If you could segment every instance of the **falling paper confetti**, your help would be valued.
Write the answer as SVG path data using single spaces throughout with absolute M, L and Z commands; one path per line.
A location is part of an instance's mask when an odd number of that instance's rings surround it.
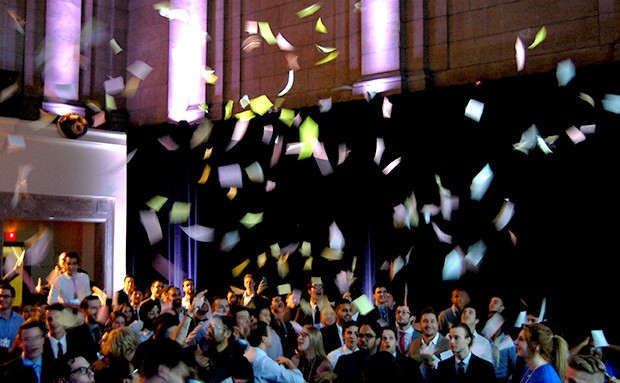
M 300 18 L 304 18 L 309 16 L 317 12 L 321 7 L 318 3 L 316 3 L 303 9 L 297 12 L 296 15 Z
M 520 71 L 524 69 L 526 56 L 526 50 L 524 45 L 521 39 L 517 37 L 515 44 L 515 55 L 517 67 L 517 70 Z
M 533 49 L 545 40 L 547 35 L 547 30 L 545 26 L 543 26 L 537 33 L 535 37 L 535 39 L 529 47 L 528 45 L 528 49 Z
M 159 220 L 157 216 L 155 211 L 149 210 L 141 210 L 140 213 L 140 220 L 147 234 L 148 239 L 150 244 L 152 245 L 160 241 L 163 237 L 162 231 Z
M 186 222 L 189 217 L 191 205 L 190 203 L 178 202 L 174 202 L 170 211 L 170 221 L 172 224 Z
M 193 225 L 185 227 L 181 226 L 179 227 L 191 238 L 197 241 L 202 242 L 212 242 L 214 237 L 214 228 L 205 227 L 200 225 Z
M 481 102 L 473 99 L 471 99 L 468 103 L 465 110 L 465 116 L 479 123 L 484 109 L 484 103 Z

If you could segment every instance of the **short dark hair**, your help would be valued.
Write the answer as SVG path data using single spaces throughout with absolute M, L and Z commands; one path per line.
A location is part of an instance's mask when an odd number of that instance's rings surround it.
M 252 365 L 245 356 L 241 355 L 237 355 L 233 360 L 231 364 L 230 372 L 232 377 L 236 379 L 245 379 L 250 382 L 254 382 L 254 373 Z
M 66 259 L 77 259 L 78 262 L 80 262 L 80 258 L 77 252 L 67 252 L 65 258 Z
M 470 338 L 470 342 L 468 342 L 468 347 L 471 347 L 473 343 L 474 337 L 474 336 L 469 326 L 463 323 L 459 323 L 451 327 L 454 329 L 459 328 L 460 328 L 464 330 L 466 334 L 465 336 Z
M 42 322 L 33 317 L 31 317 L 20 325 L 17 333 L 21 335 L 21 331 L 33 328 L 39 328 L 44 336 L 47 332 L 46 324 Z
M 45 311 L 63 311 L 65 307 L 62 303 L 54 303 L 45 307 Z
M 88 302 L 91 301 L 96 300 L 100 300 L 98 299 L 100 298 L 95 295 L 91 294 L 82 299 L 82 300 L 80 303 L 80 309 L 84 310 L 88 309 Z
M 261 344 L 263 336 L 268 336 L 269 327 L 265 322 L 259 321 L 256 326 L 256 328 L 251 331 L 247 339 L 251 346 L 257 347 Z
M 352 321 L 345 322 L 342 327 L 343 327 L 343 331 L 352 326 L 357 326 L 359 331 L 359 327 L 361 327 L 361 326 L 357 321 L 351 320 Z
M 186 363 L 189 367 L 192 363 L 188 360 L 189 353 L 183 349 L 181 345 L 175 341 L 168 338 L 163 338 L 159 339 L 155 339 L 145 347 L 145 352 L 141 364 L 141 370 L 140 375 L 147 378 L 155 376 L 158 372 L 159 366 L 163 365 L 171 368 L 175 368 L 182 362 Z
M 8 283 L 0 283 L 0 289 L 6 289 L 10 291 L 11 295 L 14 298 L 16 296 L 16 292 L 14 287 Z

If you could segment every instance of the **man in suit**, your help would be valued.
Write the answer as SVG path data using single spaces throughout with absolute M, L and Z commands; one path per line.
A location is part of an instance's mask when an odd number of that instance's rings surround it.
M 0 380 L 4 383 L 44 383 L 53 382 L 53 374 L 49 365 L 44 362 L 43 355 L 46 329 L 44 323 L 39 321 L 34 318 L 33 317 L 21 324 L 18 331 L 17 341 L 22 351 L 19 356 L 8 361 L 0 366 Z
M 366 321 L 376 321 L 383 327 L 395 328 L 395 314 L 393 310 L 389 308 L 387 299 L 388 293 L 387 288 L 381 284 L 376 284 L 373 289 L 373 297 L 375 301 L 375 309 L 367 313 L 364 317 Z
M 423 380 L 419 365 L 416 361 L 400 353 L 397 348 L 396 337 L 394 330 L 389 328 L 383 328 L 378 352 L 370 358 L 366 375 L 366 382 L 370 383 L 397 382 L 407 381 L 413 383 L 421 383 Z
M 415 316 L 411 315 L 410 309 L 407 305 L 397 306 L 395 320 L 396 321 L 397 347 L 399 352 L 406 355 L 413 340 L 419 338 L 423 335 L 413 327 L 413 322 L 415 322 Z
M 80 307 L 81 311 L 84 316 L 84 322 L 82 325 L 72 328 L 67 331 L 67 347 L 76 355 L 84 356 L 87 360 L 91 364 L 98 359 L 98 354 L 100 350 L 100 342 L 105 329 L 104 325 L 97 321 L 97 316 L 102 304 L 98 297 L 93 295 L 90 295 L 82 300 Z
M 465 324 L 461 324 L 454 325 L 450 330 L 449 340 L 450 348 L 455 355 L 440 362 L 435 372 L 432 376 L 432 382 L 450 383 L 453 382 L 458 383 L 491 383 L 495 381 L 495 374 L 493 364 L 477 356 L 470 351 L 470 347 L 473 343 L 474 337 L 469 327 Z
M 57 303 L 46 307 L 45 312 L 45 322 L 49 331 L 45 340 L 44 349 L 44 356 L 49 358 L 53 361 L 62 359 L 64 355 L 69 353 L 67 340 L 65 323 L 63 323 L 64 317 L 63 312 L 65 307 L 61 304 Z
M 126 275 L 123 282 L 124 286 L 122 290 L 115 291 L 112 302 L 112 310 L 115 311 L 117 310 L 119 306 L 125 303 L 130 305 L 130 297 L 135 288 L 135 278 L 131 275 Z
M 245 289 L 244 293 L 240 296 L 238 300 L 239 304 L 245 307 L 252 309 L 256 309 L 260 307 L 269 307 L 269 303 L 268 299 L 260 295 L 265 287 L 263 280 L 259 285 L 258 290 L 256 290 L 256 283 L 252 274 L 246 274 L 244 277 L 244 285 Z
M 448 339 L 438 332 L 438 326 L 437 317 L 432 307 L 427 307 L 422 312 L 420 318 L 420 324 L 422 336 L 412 342 L 408 352 L 409 357 L 413 358 L 420 363 L 420 368 L 425 382 L 430 382 L 430 374 L 436 367 L 440 359 L 440 354 L 445 351 L 449 350 L 450 347 Z
M 324 350 L 326 354 L 343 346 L 345 342 L 344 341 L 343 329 L 346 322 L 351 321 L 352 306 L 351 302 L 345 299 L 342 299 L 337 302 L 335 309 L 336 315 L 336 322 L 330 325 L 324 327 L 320 330 L 323 338 Z

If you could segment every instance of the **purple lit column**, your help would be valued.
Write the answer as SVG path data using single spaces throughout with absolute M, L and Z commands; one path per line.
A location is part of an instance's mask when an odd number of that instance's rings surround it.
M 171 8 L 181 11 L 178 18 L 174 18 L 170 22 L 168 103 L 168 119 L 175 122 L 183 120 L 190 122 L 201 120 L 205 114 L 197 106 L 205 102 L 205 82 L 201 76 L 202 71 L 205 67 L 207 38 L 206 23 L 207 18 L 206 9 L 206 0 L 177 0 L 171 2 Z
M 54 112 L 60 115 L 70 112 L 84 113 L 84 109 L 74 107 L 68 104 L 79 100 L 79 73 L 80 51 L 81 15 L 81 0 L 48 0 L 46 11 L 45 56 L 44 79 L 44 101 L 43 108 L 50 112 Z
M 400 49 L 399 45 L 400 27 L 400 10 L 399 0 L 364 0 L 362 4 L 361 19 L 362 63 L 361 72 L 362 76 L 360 80 L 354 84 L 355 93 L 359 94 L 369 91 L 382 92 L 400 88 L 401 84 L 400 71 Z

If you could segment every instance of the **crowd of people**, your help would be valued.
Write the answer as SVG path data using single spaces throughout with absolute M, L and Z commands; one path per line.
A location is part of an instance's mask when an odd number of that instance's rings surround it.
M 491 297 L 486 313 L 478 313 L 465 289 L 457 288 L 452 293 L 450 306 L 437 310 L 427 306 L 416 316 L 408 306 L 395 304 L 387 285 L 374 285 L 372 308 L 363 305 L 349 293 L 328 296 L 319 277 L 309 281 L 305 292 L 297 290 L 269 295 L 264 279 L 257 285 L 254 275 L 244 275 L 244 293 L 229 291 L 228 295 L 208 296 L 206 290 L 198 291 L 192 279 L 185 279 L 179 287 L 161 280 L 153 280 L 148 291 L 141 291 L 130 274 L 124 278 L 124 286 L 109 299 L 104 292 L 91 284 L 88 275 L 79 269 L 80 258 L 76 253 L 62 253 L 47 286 L 37 286 L 40 295 L 46 298 L 34 304 L 25 301 L 20 307 L 13 307 L 16 292 L 6 276 L 0 285 L 0 379 L 3 383 L 92 382 L 118 383 L 133 382 L 329 382 L 333 383 L 392 382 L 448 383 L 452 382 L 501 383 L 589 383 L 618 382 L 614 375 L 618 372 L 615 355 L 605 356 L 589 337 L 571 348 L 556 328 L 532 315 L 516 330 L 506 321 L 503 298 Z M 619 347 L 608 345 L 612 353 Z

